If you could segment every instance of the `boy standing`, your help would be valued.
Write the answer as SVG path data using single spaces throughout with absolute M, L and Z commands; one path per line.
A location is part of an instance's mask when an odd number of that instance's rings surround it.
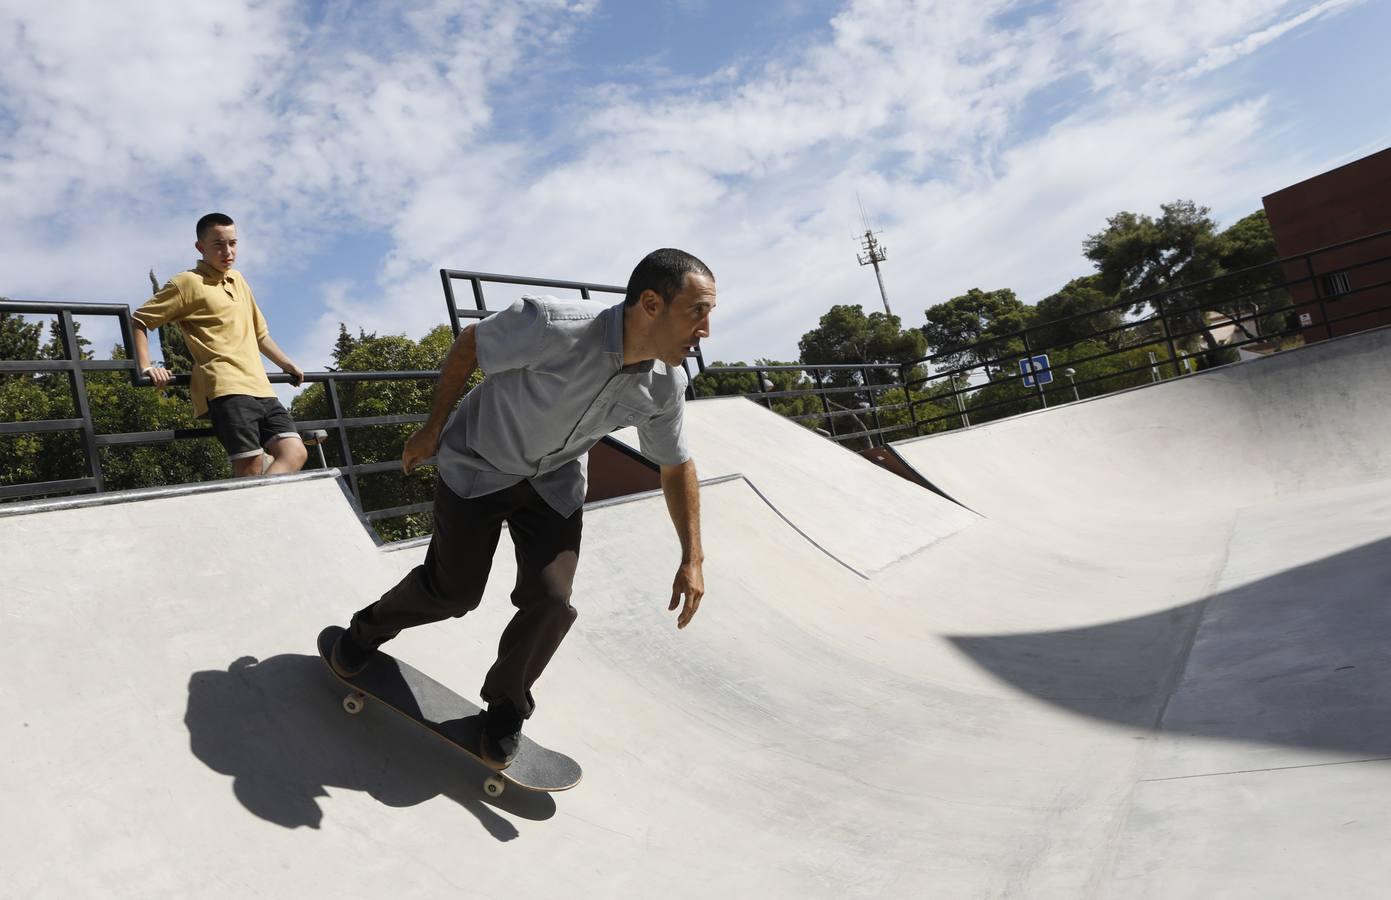
M 167 386 L 173 377 L 166 368 L 151 366 L 147 331 L 178 320 L 195 363 L 191 381 L 191 396 L 196 417 L 210 419 L 217 436 L 228 452 L 235 476 L 262 475 L 262 452 L 273 457 L 266 474 L 298 472 L 308 455 L 289 415 L 276 398 L 260 358 L 263 353 L 291 376 L 296 387 L 303 383 L 303 373 L 275 343 L 245 279 L 232 266 L 236 259 L 237 239 L 234 221 L 223 213 L 210 213 L 197 221 L 195 246 L 202 258 L 193 269 L 178 274 L 132 315 L 137 367 L 159 387 Z

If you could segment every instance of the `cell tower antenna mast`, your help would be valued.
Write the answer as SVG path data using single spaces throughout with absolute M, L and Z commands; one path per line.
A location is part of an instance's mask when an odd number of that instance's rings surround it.
M 874 269 L 885 311 L 887 315 L 892 315 L 879 263 L 884 262 L 887 256 L 887 249 L 876 236 L 882 232 L 873 232 L 862 202 L 857 194 L 864 230 L 858 238 L 864 252 L 856 255 L 861 266 L 872 265 Z

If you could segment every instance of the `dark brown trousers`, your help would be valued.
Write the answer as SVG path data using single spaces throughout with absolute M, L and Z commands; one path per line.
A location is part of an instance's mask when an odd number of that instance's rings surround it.
M 517 611 L 501 635 L 497 658 L 486 677 L 481 693 L 486 703 L 509 699 L 523 717 L 529 716 L 535 707 L 531 690 L 578 615 L 569 602 L 581 543 L 582 510 L 565 519 L 551 508 L 526 481 L 494 493 L 470 499 L 460 498 L 437 478 L 433 508 L 434 529 L 425 560 L 374 603 L 354 614 L 350 629 L 362 646 L 375 648 L 404 629 L 466 614 L 481 602 L 504 521 L 515 546 L 518 576 L 510 598 Z

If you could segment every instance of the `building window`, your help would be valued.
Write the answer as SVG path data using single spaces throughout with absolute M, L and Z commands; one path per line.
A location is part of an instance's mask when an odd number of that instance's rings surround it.
M 1323 285 L 1326 295 L 1333 296 L 1351 293 L 1349 278 L 1346 271 L 1340 271 L 1323 276 Z

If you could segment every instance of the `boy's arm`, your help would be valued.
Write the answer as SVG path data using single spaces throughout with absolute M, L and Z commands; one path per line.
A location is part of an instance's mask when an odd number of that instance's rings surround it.
M 147 374 L 158 388 L 168 386 L 173 376 L 162 366 L 153 368 L 150 357 L 148 330 L 161 327 L 168 322 L 181 318 L 187 311 L 183 296 L 176 282 L 171 280 L 131 315 L 132 333 L 137 372 L 143 375 Z
M 440 377 L 435 387 L 429 417 L 422 427 L 410 436 L 405 445 L 402 458 L 403 470 L 408 474 L 417 466 L 437 452 L 443 427 L 465 389 L 478 364 L 475 325 L 470 325 L 461 331 L 444 360 Z
M 148 334 L 144 325 L 137 320 L 132 320 L 132 338 L 135 352 L 137 372 L 143 375 L 148 375 L 156 387 L 163 388 L 171 382 L 173 375 L 163 366 L 152 366 L 150 358 Z
M 258 347 L 263 354 L 278 366 L 287 374 L 292 375 L 292 384 L 297 387 L 303 383 L 304 373 L 278 346 L 270 335 L 266 334 L 258 338 Z

